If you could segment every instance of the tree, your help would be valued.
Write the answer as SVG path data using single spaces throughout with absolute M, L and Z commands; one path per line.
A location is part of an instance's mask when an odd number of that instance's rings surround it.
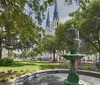
M 91 48 L 87 51 L 91 52 L 89 51 L 94 52 L 92 51 L 97 52 L 100 54 L 100 24 L 99 26 L 100 22 L 100 17 L 99 19 L 100 15 L 100 12 L 99 14 L 100 10 L 98 9 L 100 6 L 100 0 L 93 0 L 89 3 L 90 4 L 86 6 L 86 9 L 80 11 L 80 10 L 77 11 L 72 14 L 73 15 L 74 15 L 72 19 L 66 22 L 66 24 L 63 24 L 65 25 L 61 27 L 63 28 L 59 28 L 59 25 L 57 30 L 57 31 L 59 35 L 56 35 L 60 37 L 58 38 L 61 39 L 64 43 L 66 39 L 67 41 L 66 37 L 62 37 L 67 35 L 66 30 L 73 24 L 75 28 L 77 28 L 80 32 L 81 37 L 86 43 L 85 42 L 85 46 L 88 41 L 88 46 Z M 59 31 L 58 29 L 60 29 L 64 31 Z M 99 58 L 99 63 L 100 61 L 100 56 Z
M 79 28 L 80 26 L 79 27 L 79 23 L 76 19 L 72 18 L 74 19 L 71 19 L 67 21 L 63 24 L 58 25 L 58 27 L 56 29 L 56 36 L 57 42 L 58 46 L 57 44 L 58 50 L 60 47 L 60 50 L 66 50 L 68 53 L 68 42 L 67 31 L 70 27 L 71 28 L 72 25 L 74 25 L 74 28 Z M 80 22 L 81 24 L 81 21 Z
M 85 11 L 87 13 L 85 14 L 86 16 L 85 20 L 81 26 L 82 26 L 81 32 L 82 31 L 84 36 L 89 43 L 96 49 L 100 56 L 100 13 L 99 14 L 100 10 L 98 9 L 100 6 L 100 0 L 92 0 L 91 2 Z M 100 57 L 99 58 L 99 63 L 100 61 Z
M 39 27 L 35 25 L 35 24 L 31 17 L 27 15 L 24 11 L 25 3 L 26 5 L 26 0 L 21 1 L 17 0 L 1 0 L 0 3 L 0 8 L 1 6 L 0 11 L 0 35 L 1 33 L 0 40 L 0 59 L 1 57 L 2 47 L 2 43 L 4 45 L 3 47 L 7 48 L 8 49 L 12 49 L 21 48 L 21 49 L 23 48 L 30 47 L 30 45 L 35 43 L 36 42 L 36 38 L 38 38 L 39 37 L 38 32 Z
M 40 24 L 41 22 L 44 17 L 44 12 L 46 9 L 48 5 L 53 5 L 53 2 L 55 2 L 55 0 L 40 0 L 42 1 L 38 0 L 20 0 L 22 1 L 16 0 L 1 0 L 0 3 L 0 7 L 1 7 L 0 11 L 1 15 L 4 11 L 7 11 L 8 12 L 7 15 L 9 14 L 13 14 L 11 13 L 10 12 L 15 11 L 16 13 L 14 14 L 18 16 L 17 13 L 22 12 L 23 12 L 24 9 L 25 13 L 27 11 L 30 9 L 30 10 L 28 14 L 31 18 L 31 16 L 34 12 L 34 16 L 35 20 L 37 20 Z M 84 3 L 88 3 L 90 1 L 88 0 L 66 0 L 64 1 L 68 4 L 71 4 L 75 2 L 79 4 L 80 6 L 84 6 Z M 25 9 L 25 7 L 26 5 L 29 9 Z M 14 17 L 16 17 L 15 15 Z
M 53 60 L 55 63 L 56 59 L 55 61 L 55 56 L 57 48 L 55 38 L 55 36 L 49 35 L 44 35 L 43 39 L 39 42 L 39 48 L 41 48 L 41 51 L 47 53 L 51 53 L 49 54 L 53 53 Z
M 25 51 L 24 54 L 25 57 L 29 57 L 34 58 L 36 56 L 37 56 L 38 53 L 36 51 L 32 50 L 27 50 L 29 51 Z
M 38 0 L 0 0 L 0 29 L 1 27 L 0 34 L 3 36 L 0 36 L 0 57 L 1 59 L 2 45 L 3 43 L 4 45 L 7 49 L 25 47 L 28 47 L 26 46 L 30 47 L 30 43 L 33 43 L 33 45 L 36 41 L 37 36 L 38 37 L 37 29 L 38 27 L 36 25 L 35 21 L 39 23 L 37 24 L 41 24 L 41 23 L 44 18 L 44 12 L 46 9 L 48 5 L 52 5 L 54 1 L 55 0 L 40 0 L 42 1 Z M 81 0 L 78 1 L 80 2 L 77 2 L 78 0 L 65 0 L 67 3 L 70 2 L 75 1 L 78 3 L 79 3 L 83 1 Z M 30 9 L 29 13 L 25 13 L 29 10 Z M 25 7 L 26 5 L 28 8 L 27 10 Z M 5 32 L 2 32 L 2 30 L 3 28 Z M 83 0 L 84 2 L 89 0 Z

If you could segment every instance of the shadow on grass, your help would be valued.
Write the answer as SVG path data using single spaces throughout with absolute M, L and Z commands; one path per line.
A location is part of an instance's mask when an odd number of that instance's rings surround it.
M 40 69 L 65 69 L 70 68 L 68 66 L 58 65 L 39 65 Z
M 35 66 L 37 65 L 33 62 L 26 62 L 28 61 L 24 62 L 20 61 L 22 62 L 14 62 L 12 65 L 8 66 L 5 67 L 15 67 L 28 66 L 33 66 L 31 65 Z
M 14 63 L 16 64 L 12 65 L 12 67 L 16 67 L 23 66 L 28 66 L 26 65 L 31 66 L 33 65 L 34 66 L 37 64 L 28 64 L 18 63 Z
M 12 85 L 13 82 L 9 81 L 7 82 L 1 83 L 0 85 Z

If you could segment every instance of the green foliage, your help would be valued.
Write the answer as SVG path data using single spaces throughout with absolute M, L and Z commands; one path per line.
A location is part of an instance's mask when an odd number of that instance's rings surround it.
M 26 58 L 30 57 L 31 58 L 35 58 L 38 54 L 38 50 L 35 49 L 31 50 L 27 49 L 25 50 L 20 54 L 20 58 Z
M 1 59 L 0 60 L 0 66 L 9 66 L 13 64 L 15 62 L 11 59 L 5 58 Z
M 29 15 L 31 17 L 34 11 L 34 18 L 37 18 L 34 20 L 38 21 L 39 25 L 44 17 L 44 12 L 46 9 L 48 5 L 53 5 L 51 4 L 55 1 L 53 0 L 42 1 L 38 0 L 20 0 L 22 1 L 16 0 L 6 0 L 8 1 L 4 0 L 1 0 L 0 3 L 0 5 L 2 9 L 0 9 L 0 12 L 2 12 L 6 10 L 6 11 L 10 11 L 6 14 L 9 15 L 7 14 L 13 15 L 12 11 L 14 11 L 15 12 L 15 16 L 13 18 L 17 17 L 16 16 L 16 15 L 19 16 L 16 14 L 20 14 L 17 12 L 21 12 L 25 11 L 25 12 L 29 11 L 28 17 Z M 30 10 L 30 12 L 26 7 L 25 9 L 26 4 L 27 6 Z
M 5 82 L 9 80 L 8 78 L 0 78 L 0 82 Z
M 0 0 L 0 28 L 2 28 L 3 28 L 5 32 L 1 32 L 3 31 L 0 29 L 0 46 L 2 49 L 1 44 L 3 43 L 7 49 L 19 49 L 30 48 L 32 45 L 37 43 L 37 40 L 39 40 L 41 36 L 40 36 L 39 32 L 41 32 L 37 29 L 40 28 L 36 25 L 35 21 L 39 23 L 37 24 L 41 24 L 42 20 L 45 18 L 44 13 L 46 10 L 47 6 L 51 5 L 53 4 L 55 0 L 41 0 L 43 1 L 39 0 Z M 71 1 L 76 1 L 77 3 L 77 0 L 65 0 L 67 3 Z M 42 48 L 37 51 L 41 52 L 40 51 Z M 79 1 L 82 2 L 82 1 L 83 0 Z M 1 54 L 0 57 L 1 59 Z M 88 0 L 84 0 L 86 1 Z M 1 49 L 0 51 L 1 53 Z
M 66 48 L 66 42 L 67 44 L 66 40 L 67 42 L 66 37 L 66 35 L 65 37 L 66 33 L 65 29 L 66 31 L 65 26 L 64 24 L 62 24 L 58 25 L 58 27 L 56 29 L 56 36 L 57 48 L 60 50 L 64 50 L 62 49 Z
M 16 78 L 16 75 L 12 75 L 8 78 L 12 79 Z
M 83 64 L 86 66 L 92 66 L 94 64 L 86 62 Z
M 97 61 L 96 66 L 99 70 L 100 68 L 100 63 L 98 62 Z
M 29 51 L 26 53 L 26 57 L 27 56 L 33 57 L 37 55 L 36 51 Z
M 42 58 L 38 58 L 38 61 L 42 61 Z
M 100 4 L 100 0 L 91 0 L 91 1 L 88 7 L 87 6 L 87 10 L 88 12 L 86 13 L 90 14 L 87 16 L 94 17 L 100 17 L 100 12 L 99 14 L 100 10 L 99 11 Z
M 44 35 L 44 36 L 38 44 L 39 44 L 38 47 L 39 49 L 37 50 L 41 50 L 40 53 L 46 52 L 45 53 L 47 52 L 50 53 L 53 53 L 53 59 L 55 62 L 55 54 L 57 49 L 56 38 L 55 36 L 49 35 L 45 34 L 47 35 Z
M 58 49 L 63 50 L 68 50 L 68 46 L 67 48 L 68 45 L 68 42 L 67 31 L 70 27 L 71 28 L 72 25 L 74 25 L 74 28 L 79 29 L 81 24 L 84 20 L 85 19 L 82 19 L 78 21 L 78 20 L 74 18 L 72 19 L 71 19 L 67 21 L 63 24 L 59 24 L 57 28 L 56 29 L 56 40 Z
M 19 49 L 28 48 L 32 46 L 32 44 L 36 43 L 36 41 L 37 43 L 36 38 L 38 39 L 40 37 L 38 33 L 39 31 L 38 32 L 39 27 L 37 26 L 36 25 L 33 20 L 32 17 L 31 17 L 27 14 L 26 13 L 26 8 L 25 10 L 26 6 L 25 8 L 26 2 L 29 6 L 29 4 L 27 0 L 20 0 L 22 1 L 16 0 L 1 0 L 0 3 L 0 8 L 1 6 L 0 13 L 0 29 L 1 27 L 0 32 L 0 47 L 2 43 L 4 44 L 7 49 Z M 39 5 L 39 9 L 41 5 L 40 4 L 41 3 L 36 3 L 40 1 L 36 0 L 34 4 L 34 0 L 29 0 L 33 3 L 30 3 L 34 5 L 32 5 L 31 10 L 33 6 L 34 9 L 32 10 L 35 10 L 35 13 L 38 13 L 36 12 L 41 13 L 42 10 L 43 12 L 43 9 L 40 10 L 35 6 L 39 4 Z M 37 14 L 36 16 L 38 15 L 39 17 L 43 17 L 41 16 L 40 16 Z M 2 30 L 3 28 L 3 32 Z M 1 58 L 1 54 L 0 56 Z
M 100 30 L 100 24 L 99 26 L 100 22 L 99 18 L 100 20 L 99 16 L 100 18 L 100 12 L 99 14 L 100 10 L 99 11 L 100 4 L 100 0 L 92 0 L 88 6 L 87 6 L 86 10 L 83 10 L 85 16 L 84 19 L 85 19 L 83 23 L 82 22 L 80 31 L 87 42 L 89 42 L 91 46 L 90 47 L 94 49 L 91 49 L 93 54 L 93 51 L 95 53 L 99 52 L 100 54 L 100 49 L 99 51 L 100 47 L 100 41 L 99 36 L 100 38 L 99 34 Z
M 100 17 L 99 19 L 100 15 L 100 9 L 99 11 L 100 5 L 100 0 L 91 0 L 89 4 L 88 2 L 88 5 L 85 6 L 85 9 L 81 9 L 81 10 L 79 9 L 76 11 L 70 14 L 70 16 L 74 17 L 70 20 L 66 21 L 66 23 L 62 24 L 59 25 L 56 29 L 56 34 L 57 40 L 59 45 L 64 49 L 63 46 L 64 48 L 67 44 L 67 29 L 69 29 L 73 23 L 74 27 L 74 28 L 78 29 L 80 32 L 80 38 L 82 39 L 82 43 L 83 47 L 82 46 L 80 51 L 82 52 L 83 51 L 85 53 L 92 53 L 94 54 L 98 52 L 100 53 L 100 41 L 99 37 L 100 37 L 99 35 L 100 31 Z M 85 0 L 80 0 L 81 3 L 81 1 L 85 2 Z M 68 1 L 66 2 L 71 1 L 69 0 L 65 0 Z M 75 0 L 71 0 L 72 1 L 73 1 Z
M 38 61 L 50 61 L 52 59 L 50 58 L 38 58 Z
M 24 73 L 20 72 L 17 72 L 16 75 L 16 77 L 18 77 L 22 75 Z
M 39 47 L 40 45 L 43 53 L 43 51 L 46 52 L 52 53 L 54 48 L 55 50 L 56 48 L 56 44 L 55 37 L 51 35 L 46 35 L 42 38 L 44 39 L 41 39 L 40 43 L 39 41 Z
M 65 2 L 69 5 L 70 5 L 76 2 L 77 6 L 78 4 L 80 8 L 85 9 L 86 8 L 86 4 L 87 4 L 91 1 L 89 0 L 65 0 Z

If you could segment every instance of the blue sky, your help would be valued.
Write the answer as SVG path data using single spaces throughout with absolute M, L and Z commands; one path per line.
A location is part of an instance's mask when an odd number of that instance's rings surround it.
M 58 8 L 58 10 L 60 22 L 64 23 L 65 21 L 69 19 L 69 15 L 68 17 L 69 13 L 70 13 L 76 10 L 78 7 L 75 3 L 71 5 L 67 5 L 64 1 L 65 0 L 57 0 Z M 48 7 L 49 9 L 50 17 L 50 21 L 52 21 L 53 17 L 54 6 Z M 46 19 L 45 19 L 42 24 L 42 27 L 45 28 L 46 23 Z M 47 12 L 45 12 L 46 18 L 47 16 Z

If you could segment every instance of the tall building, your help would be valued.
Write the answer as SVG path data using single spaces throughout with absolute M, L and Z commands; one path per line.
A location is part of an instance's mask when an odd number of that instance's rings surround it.
M 55 0 L 54 9 L 53 15 L 53 19 L 51 23 L 50 21 L 50 17 L 49 10 L 48 11 L 46 23 L 46 33 L 49 34 L 54 35 L 55 33 L 55 29 L 59 23 L 59 16 L 58 11 L 57 0 Z
M 53 26 L 56 27 L 59 23 L 59 16 L 58 11 L 57 0 L 55 2 L 55 6 L 53 16 Z
M 50 20 L 49 9 L 48 10 L 48 11 L 46 23 L 46 32 L 48 35 L 51 31 L 50 26 Z

